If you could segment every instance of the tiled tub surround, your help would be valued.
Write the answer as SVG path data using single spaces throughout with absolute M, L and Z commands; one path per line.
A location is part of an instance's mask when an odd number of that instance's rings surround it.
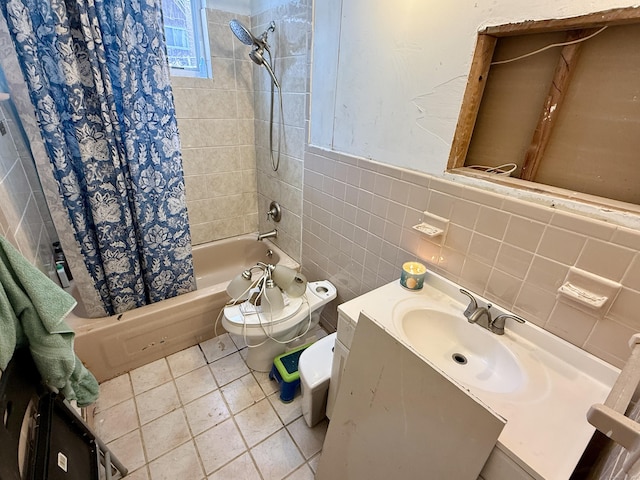
M 620 367 L 629 354 L 627 340 L 640 329 L 640 232 L 611 224 L 442 179 L 311 147 L 305 155 L 303 237 L 302 253 L 303 272 L 311 278 L 327 278 L 337 286 L 339 295 L 336 304 L 341 303 L 400 277 L 401 263 L 420 258 L 431 269 L 601 358 Z M 565 281 L 571 266 L 622 284 L 622 288 L 602 316 L 589 313 L 557 299 L 557 290 Z M 450 219 L 447 238 L 429 239 L 411 228 L 421 221 L 423 211 Z M 335 329 L 335 308 L 328 307 L 323 313 L 325 322 Z
M 300 260 L 303 156 L 306 142 L 306 120 L 308 116 L 311 27 L 312 6 L 297 1 L 283 2 L 274 8 L 269 1 L 255 1 L 252 10 L 257 13 L 253 17 L 207 8 L 207 16 L 214 79 L 171 77 L 183 150 L 187 200 L 193 243 L 198 244 L 245 233 L 270 230 L 277 226 L 279 233 L 274 242 L 295 259 Z M 265 30 L 272 20 L 276 22 L 276 31 L 268 35 L 275 59 L 275 71 L 282 88 L 285 129 L 282 140 L 280 169 L 273 173 L 269 152 L 270 77 L 264 68 L 254 64 L 248 57 L 250 49 L 235 38 L 227 23 L 235 17 L 257 35 Z M 267 207 L 272 200 L 278 200 L 283 210 L 283 220 L 276 225 L 266 219 Z M 277 144 L 279 114 L 278 97 L 276 91 L 274 114 L 274 149 Z
M 248 25 L 249 17 L 207 8 L 207 16 L 213 75 L 214 79 L 206 79 L 172 76 L 171 79 L 182 146 L 187 202 L 193 245 L 254 231 L 258 229 L 254 129 L 253 83 L 252 74 L 253 64 L 247 55 L 248 47 L 235 40 L 227 23 L 234 17 Z
M 265 69 L 256 65 L 253 69 L 253 80 L 255 88 L 255 123 L 258 202 L 258 221 L 261 232 L 277 227 L 279 236 L 274 242 L 295 259 L 300 261 L 302 217 L 302 180 L 304 151 L 306 143 L 309 96 L 310 49 L 312 33 L 312 2 L 284 1 L 274 7 L 272 1 L 261 0 L 254 3 L 251 24 L 254 32 L 260 33 L 266 29 L 272 20 L 276 23 L 276 29 L 269 37 L 275 58 L 275 73 L 281 85 L 283 106 L 284 134 L 282 139 L 280 167 L 277 172 L 273 172 L 269 151 L 269 124 L 271 95 L 270 78 Z M 267 220 L 266 214 L 270 200 L 278 200 L 284 213 L 281 222 L 277 224 Z M 277 138 L 279 115 L 278 95 L 276 91 L 274 110 L 274 149 L 277 149 Z M 248 53 L 248 47 L 242 45 L 245 58 Z
M 268 374 L 249 371 L 244 360 L 247 350 L 242 339 L 226 334 L 149 364 L 101 384 L 101 396 L 97 403 L 94 423 L 96 432 L 131 473 L 126 478 L 133 480 L 202 480 L 254 479 L 275 480 L 313 480 L 327 426 L 326 420 L 312 429 L 308 428 L 302 416 L 299 394 L 289 405 L 280 402 L 277 382 L 268 380 Z

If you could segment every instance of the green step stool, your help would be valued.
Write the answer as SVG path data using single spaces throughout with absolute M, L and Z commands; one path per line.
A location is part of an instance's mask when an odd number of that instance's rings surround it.
M 278 381 L 280 388 L 280 398 L 282 402 L 289 403 L 294 399 L 297 389 L 300 384 L 300 378 L 298 368 L 299 359 L 304 350 L 309 347 L 313 343 L 308 343 L 276 357 L 275 357 L 272 368 L 269 374 L 269 379 Z

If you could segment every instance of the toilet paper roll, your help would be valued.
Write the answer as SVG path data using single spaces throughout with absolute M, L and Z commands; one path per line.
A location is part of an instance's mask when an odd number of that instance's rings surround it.
M 306 277 L 301 273 L 296 273 L 295 277 L 294 277 L 293 281 L 285 291 L 289 297 L 299 297 L 303 295 L 306 291 L 307 281 Z

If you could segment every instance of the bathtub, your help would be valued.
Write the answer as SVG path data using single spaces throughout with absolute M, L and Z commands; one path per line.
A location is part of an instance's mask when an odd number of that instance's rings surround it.
M 120 314 L 99 318 L 84 318 L 81 302 L 67 318 L 67 322 L 76 332 L 75 349 L 78 356 L 100 382 L 117 376 L 133 369 L 194 345 L 225 332 L 219 321 L 218 332 L 214 331 L 215 320 L 229 298 L 225 291 L 228 282 L 243 270 L 260 262 L 285 265 L 297 269 L 299 265 L 268 240 L 258 242 L 255 235 L 244 235 L 193 247 L 193 256 L 197 287 L 195 291 Z

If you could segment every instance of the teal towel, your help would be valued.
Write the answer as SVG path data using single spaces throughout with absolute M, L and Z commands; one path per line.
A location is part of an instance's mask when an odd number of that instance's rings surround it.
M 68 400 L 76 400 L 80 407 L 93 403 L 98 397 L 99 389 L 97 381 L 76 356 L 73 347 L 74 332 L 63 320 L 76 304 L 75 299 L 24 258 L 4 237 L 0 236 L 0 368 L 5 369 L 16 347 L 28 345 L 35 363 L 45 383 L 60 390 Z

